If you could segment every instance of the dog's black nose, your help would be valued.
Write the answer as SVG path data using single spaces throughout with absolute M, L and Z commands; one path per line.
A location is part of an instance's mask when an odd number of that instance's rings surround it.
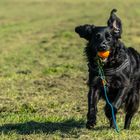
M 103 51 L 107 50 L 107 45 L 103 44 L 101 44 L 99 48 L 99 51 Z

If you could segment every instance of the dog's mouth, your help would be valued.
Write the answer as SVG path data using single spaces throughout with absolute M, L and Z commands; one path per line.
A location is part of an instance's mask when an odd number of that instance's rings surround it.
M 108 50 L 104 50 L 106 51 L 98 51 L 97 55 L 101 58 L 103 59 L 107 59 L 109 57 L 110 53 L 110 51 Z

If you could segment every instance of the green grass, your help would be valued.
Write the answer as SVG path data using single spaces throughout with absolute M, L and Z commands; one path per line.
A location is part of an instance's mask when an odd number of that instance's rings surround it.
M 140 42 L 140 8 L 139 10 L 140 0 L 118 0 L 114 1 L 110 0 L 102 1 L 104 0 L 47 0 L 1 0 L 0 3 L 0 81 L 0 130 L 1 140 L 15 139 L 30 140 L 57 139 L 105 139 L 109 140 L 116 139 L 120 140 L 127 139 L 140 139 L 140 112 L 133 118 L 133 122 L 130 130 L 123 130 L 124 116 L 123 110 L 120 110 L 117 116 L 117 122 L 121 130 L 120 134 L 116 134 L 114 130 L 108 128 L 108 121 L 105 116 L 103 110 L 104 102 L 99 102 L 99 110 L 97 118 L 97 124 L 94 130 L 87 130 L 85 127 L 87 108 L 87 93 L 88 89 L 86 85 L 87 73 L 87 66 L 85 56 L 83 55 L 83 51 L 86 41 L 80 39 L 74 31 L 76 25 L 88 23 L 98 25 L 105 25 L 110 12 L 114 7 L 118 9 L 118 14 L 121 18 L 123 23 L 123 37 L 122 39 L 128 47 L 132 46 L 139 50 Z

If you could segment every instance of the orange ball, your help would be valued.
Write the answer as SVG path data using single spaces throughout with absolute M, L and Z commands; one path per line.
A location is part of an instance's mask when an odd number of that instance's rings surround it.
M 100 51 L 102 52 L 98 52 L 98 56 L 104 59 L 108 57 L 110 53 L 110 51 Z

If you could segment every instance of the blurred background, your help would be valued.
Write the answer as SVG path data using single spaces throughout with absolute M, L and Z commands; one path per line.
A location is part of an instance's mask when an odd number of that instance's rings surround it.
M 104 103 L 102 101 L 99 105 L 98 121 L 95 130 L 91 131 L 85 129 L 85 125 L 87 109 L 87 93 L 88 89 L 86 85 L 87 73 L 87 63 L 83 52 L 86 44 L 85 40 L 80 38 L 74 31 L 74 28 L 78 25 L 85 24 L 106 25 L 111 10 L 115 7 L 118 11 L 117 14 L 123 22 L 123 31 L 122 40 L 128 48 L 131 46 L 140 51 L 140 0 L 115 0 L 117 1 L 109 0 L 23 0 L 0 0 L 0 113 L 0 127 L 1 139 L 44 139 L 48 138 L 53 139 L 64 139 L 68 138 L 91 139 L 139 139 L 140 133 L 140 121 L 139 117 L 140 113 L 134 118 L 131 130 L 127 131 L 122 130 L 121 135 L 116 135 L 114 131 L 107 128 L 108 122 L 104 115 L 103 108 Z M 123 128 L 124 118 L 123 110 L 121 110 L 118 115 L 118 124 L 121 129 Z

